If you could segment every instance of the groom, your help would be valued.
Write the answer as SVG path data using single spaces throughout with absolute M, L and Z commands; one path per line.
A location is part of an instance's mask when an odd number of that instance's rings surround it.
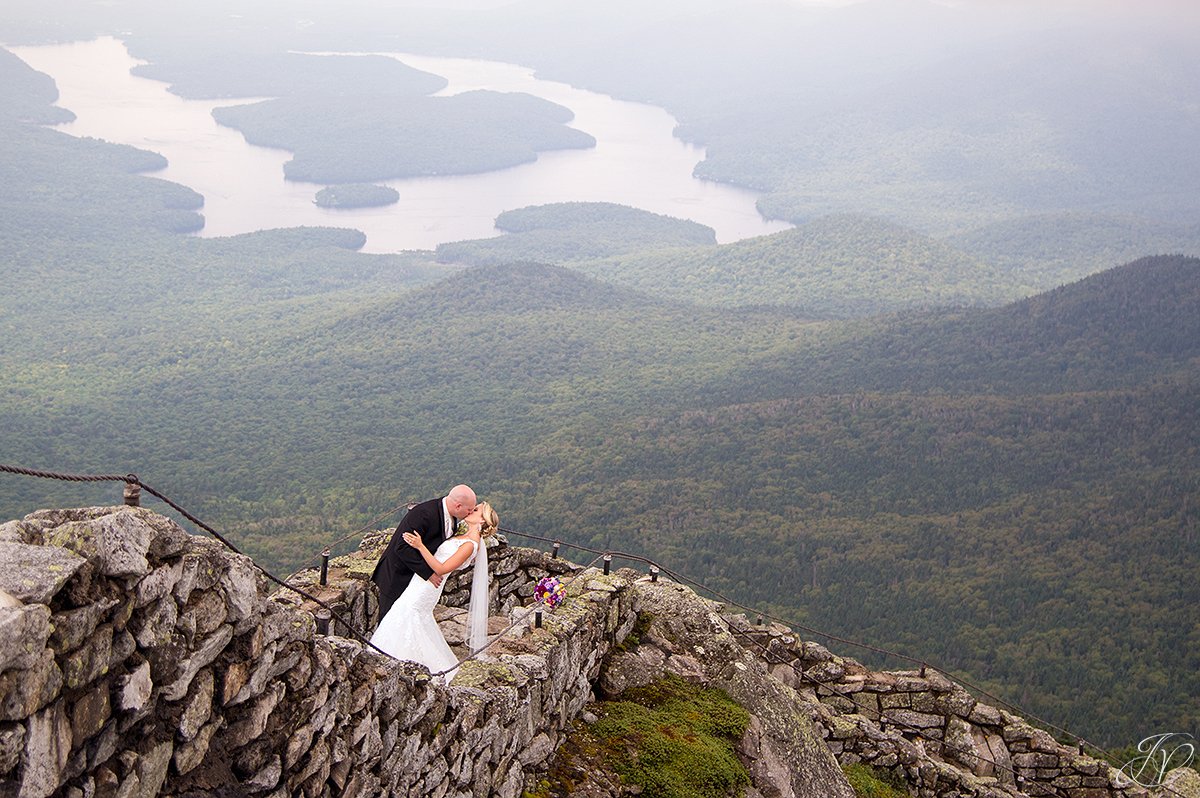
M 414 573 L 437 585 L 442 577 L 435 575 L 418 550 L 405 542 L 402 537 L 403 532 L 416 532 L 431 552 L 436 551 L 439 545 L 454 534 L 456 521 L 464 518 L 474 510 L 477 496 L 467 485 L 456 485 L 445 497 L 422 502 L 412 507 L 400 522 L 372 575 L 372 579 L 379 588 L 379 613 L 377 622 L 382 620 L 395 601 L 407 587 Z

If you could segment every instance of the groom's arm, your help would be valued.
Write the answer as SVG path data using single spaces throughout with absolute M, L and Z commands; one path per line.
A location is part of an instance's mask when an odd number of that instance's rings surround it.
M 432 568 L 426 563 L 422 555 L 416 548 L 404 543 L 399 547 L 398 554 L 401 561 L 416 574 L 428 581 L 434 573 Z M 402 528 L 400 531 L 410 531 Z M 413 530 L 419 534 L 419 530 Z
M 400 536 L 403 532 L 414 531 L 426 541 L 427 546 L 430 538 L 429 529 L 436 526 L 440 536 L 440 517 L 435 505 L 432 513 L 421 511 L 428 510 L 428 506 L 420 506 L 408 512 L 397 527 L 396 537 L 399 543 L 396 554 L 400 561 L 414 573 L 428 581 L 434 573 L 432 568 L 427 564 L 419 551 L 403 541 Z M 434 544 L 430 550 L 435 551 L 438 544 Z

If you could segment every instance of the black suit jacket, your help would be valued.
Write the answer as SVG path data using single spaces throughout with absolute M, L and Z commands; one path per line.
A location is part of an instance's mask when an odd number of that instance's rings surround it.
M 412 531 L 418 533 L 431 553 L 444 541 L 444 514 L 442 499 L 438 498 L 419 503 L 409 510 L 400 522 L 372 575 L 372 579 L 379 588 L 379 612 L 378 621 L 382 619 L 395 601 L 407 587 L 414 573 L 428 580 L 434 573 L 417 549 L 407 544 L 402 537 L 403 532 Z

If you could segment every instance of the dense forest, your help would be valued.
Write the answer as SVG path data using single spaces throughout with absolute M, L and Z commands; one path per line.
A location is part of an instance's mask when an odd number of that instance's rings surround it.
M 438 261 L 476 265 L 493 265 L 523 261 L 567 263 L 675 247 L 711 246 L 716 244 L 715 233 L 711 228 L 692 222 L 610 203 L 590 203 L 576 202 L 516 209 L 504 212 L 497 217 L 495 227 L 509 235 L 480 240 L 453 242 L 439 245 L 436 251 Z
M 641 252 L 577 265 L 584 272 L 630 287 L 700 303 L 731 307 L 760 304 L 804 308 L 812 313 L 842 317 L 863 316 L 914 308 L 996 303 L 1032 292 L 1019 275 L 1003 272 L 941 242 L 882 220 L 864 217 L 829 216 L 799 225 L 795 229 L 711 248 L 686 251 Z
M 986 98 L 954 99 L 981 64 L 944 76 L 919 119 L 877 77 L 885 54 L 902 82 L 924 67 L 895 49 L 866 59 L 850 77 L 863 92 L 875 85 L 879 119 L 813 114 L 789 138 L 798 110 L 767 117 L 760 93 L 739 91 L 756 75 L 764 95 L 788 75 L 764 76 L 765 58 L 685 92 L 670 75 L 643 67 L 643 42 L 672 18 L 654 3 L 621 23 L 597 21 L 588 47 L 556 27 L 556 10 L 530 1 L 504 10 L 513 28 L 539 8 L 545 18 L 506 54 L 480 36 L 476 53 L 516 57 L 556 30 L 576 51 L 547 50 L 546 69 L 671 105 L 687 134 L 708 142 L 710 174 L 769 189 L 765 203 L 799 224 L 790 232 L 721 246 L 704 226 L 618 206 L 577 202 L 507 212 L 496 221 L 503 237 L 393 255 L 363 255 L 358 231 L 306 227 L 209 240 L 180 235 L 203 224 L 203 197 L 152 176 L 162 156 L 58 133 L 54 83 L 0 49 L 0 326 L 0 460 L 46 469 L 137 473 L 230 536 L 266 566 L 286 572 L 383 511 L 466 479 L 498 507 L 506 527 L 649 555 L 743 601 L 812 627 L 927 659 L 1105 745 L 1124 745 L 1200 718 L 1200 506 L 1200 259 L 1200 233 L 1187 215 L 1194 157 L 1173 144 L 1160 150 L 1177 171 L 1149 162 L 1158 142 L 1192 130 L 1186 106 L 1169 136 L 1162 88 L 1137 99 L 1146 152 L 1106 173 L 1129 144 L 1131 119 L 1090 155 L 1078 131 L 1108 121 L 1106 106 L 1066 120 L 1053 103 L 1078 87 L 1085 66 L 1109 75 L 1119 56 L 1082 53 L 1055 86 L 1038 86 L 1019 57 L 1002 72 L 994 105 L 1014 110 L 1011 129 L 980 125 Z M 252 36 L 271 8 L 222 22 L 241 31 L 202 69 L 194 55 L 218 35 L 199 20 L 185 47 L 148 10 L 130 45 L 183 95 L 275 97 L 233 112 L 239 127 L 296 149 L 298 163 L 335 183 L 398 168 L 391 147 L 409 133 L 442 152 L 421 168 L 458 168 L 478 156 L 531 158 L 542 143 L 572 136 L 564 110 L 512 96 L 428 97 L 439 83 L 391 61 L 282 54 L 367 47 L 366 5 L 348 3 L 331 22 L 320 4 L 298 3 L 296 12 L 319 23 Z M 113 486 L 62 485 L 0 477 L 0 521 L 42 507 L 116 501 Z M 7 41 L 115 32 L 124 10 L 84 5 L 52 31 L 25 0 L 8 11 Z M 1164 51 L 1133 58 L 1115 97 L 1136 96 L 1158 71 L 1166 86 L 1189 86 L 1191 68 Z M 327 96 L 349 81 L 370 96 L 392 90 L 412 126 L 386 141 L 372 137 L 400 120 Z M 730 13 L 714 0 L 669 45 L 703 51 Z M 826 12 L 801 24 L 805 41 L 818 42 L 851 18 Z M 445 19 L 417 15 L 405 34 L 436 49 Z M 606 70 L 584 69 L 620 33 L 633 49 Z M 352 158 L 317 146 L 332 128 L 360 143 Z M 721 52 L 786 40 L 796 31 L 786 24 L 754 43 L 729 36 Z M 938 6 L 919 15 L 941 36 L 949 23 Z M 809 86 L 799 96 L 828 112 L 836 101 Z M 831 643 L 836 651 L 887 666 L 873 654 Z M 1049 193 L 1064 172 L 1079 174 L 1064 194 Z M 1123 188 L 1097 201 L 1104 179 Z

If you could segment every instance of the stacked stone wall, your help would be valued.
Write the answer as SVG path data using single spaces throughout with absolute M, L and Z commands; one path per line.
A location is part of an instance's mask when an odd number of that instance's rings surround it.
M 269 599 L 263 579 L 251 562 L 143 508 L 106 507 L 39 512 L 0 527 L 0 600 L 0 775 L 0 796 L 85 798 L 165 795 L 364 796 L 513 796 L 555 750 L 566 727 L 590 698 L 606 651 L 629 632 L 636 619 L 625 589 L 630 573 L 605 576 L 595 569 L 576 574 L 569 602 L 546 617 L 543 629 L 520 624 L 487 662 L 469 662 L 447 687 L 419 666 L 395 661 L 347 638 L 318 634 L 314 617 L 289 590 Z M 509 614 L 541 575 L 573 569 L 563 561 L 501 545 L 492 558 L 495 626 L 509 626 Z M 373 595 L 365 580 L 370 551 L 336 563 L 336 584 L 323 589 L 344 605 L 351 623 L 372 624 Z M 461 602 L 466 594 L 456 579 L 449 599 Z M 444 628 L 455 626 L 450 607 Z
M 812 705 L 812 717 L 830 749 L 842 764 L 864 762 L 892 772 L 914 787 L 919 798 L 1045 796 L 1064 798 L 1142 798 L 1149 793 L 1106 763 L 1064 745 L 1016 715 L 981 702 L 962 687 L 935 671 L 872 671 L 853 659 L 836 656 L 817 643 L 801 640 L 792 630 L 777 624 L 767 627 L 752 626 L 743 615 L 730 615 L 725 620 L 744 637 L 754 641 L 771 674 L 792 687 Z

